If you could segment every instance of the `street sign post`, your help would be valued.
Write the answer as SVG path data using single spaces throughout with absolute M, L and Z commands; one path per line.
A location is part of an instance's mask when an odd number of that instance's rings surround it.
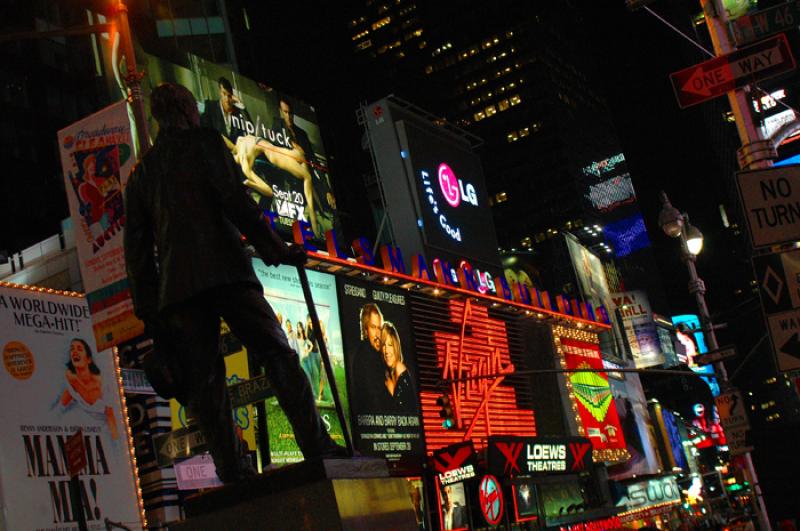
M 795 61 L 792 55 L 785 36 L 782 34 L 671 74 L 670 77 L 680 108 L 686 108 L 720 96 L 739 87 L 795 69 Z
M 741 394 L 738 390 L 731 390 L 721 394 L 715 399 L 715 404 L 720 418 L 720 422 L 726 435 L 726 439 L 731 455 L 739 455 L 747 452 L 753 449 L 746 445 L 746 435 L 747 431 L 750 427 L 746 411 L 746 405 Z
M 733 36 L 737 46 L 743 46 L 765 37 L 788 30 L 795 30 L 800 22 L 800 1 L 791 1 L 779 5 L 742 16 L 729 24 Z
M 693 356 L 694 362 L 698 365 L 706 365 L 718 362 L 727 359 L 735 357 L 737 354 L 736 350 L 733 345 Z
M 800 369 L 800 249 L 779 253 L 775 253 L 753 257 L 752 261 L 759 288 L 762 307 L 779 370 L 783 372 Z
M 740 197 L 753 247 L 758 248 L 792 242 L 800 240 L 800 167 L 786 166 L 739 172 L 736 176 Z

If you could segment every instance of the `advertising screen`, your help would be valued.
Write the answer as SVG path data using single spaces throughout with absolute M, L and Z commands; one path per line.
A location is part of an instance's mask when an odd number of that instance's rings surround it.
M 615 256 L 619 258 L 627 256 L 636 251 L 646 248 L 650 246 L 650 242 L 643 217 L 639 214 L 634 215 L 614 222 L 607 223 L 604 228 L 604 232 L 607 242 L 611 247 Z
M 568 372 L 568 378 L 571 383 L 582 425 L 595 450 L 625 450 L 626 445 L 616 406 L 614 402 L 608 376 L 605 372 Z M 593 344 L 570 339 L 562 338 L 561 342 L 567 369 L 604 369 L 603 363 L 598 346 Z
M 256 274 L 264 289 L 264 294 L 282 325 L 292 348 L 297 352 L 301 366 L 307 375 L 323 421 L 336 444 L 344 445 L 342 431 L 335 409 L 333 398 L 321 360 L 318 342 L 324 341 L 330 355 L 338 391 L 344 408 L 345 418 L 349 415 L 342 341 L 338 303 L 336 295 L 336 278 L 332 275 L 311 271 L 307 273 L 322 332 L 322 338 L 315 338 L 296 268 L 284 265 L 274 267 L 266 266 L 260 259 L 254 259 L 253 263 Z M 276 465 L 302 461 L 302 454 L 294 439 L 294 434 L 287 418 L 278 404 L 277 397 L 266 400 L 267 420 L 271 459 Z
M 19 530 L 74 529 L 78 508 L 69 496 L 68 460 L 65 446 L 67 438 L 79 430 L 83 433 L 86 462 L 79 475 L 79 486 L 89 529 L 104 529 L 104 519 L 120 522 L 133 529 L 142 529 L 126 418 L 123 412 L 122 394 L 113 350 L 97 351 L 87 302 L 84 298 L 0 286 L 0 343 L 3 349 L 3 367 L 0 371 L 0 415 L 3 426 L 0 435 L 0 528 Z
M 81 276 L 94 323 L 95 340 L 99 348 L 103 350 L 140 335 L 143 331 L 143 324 L 134 316 L 122 249 L 125 218 L 123 203 L 123 191 L 135 160 L 132 147 L 131 128 L 126 102 L 120 101 L 59 131 L 58 138 L 62 169 L 65 179 L 65 189 L 71 217 L 75 228 L 75 243 L 78 253 Z
M 647 294 L 641 290 L 632 291 L 613 293 L 612 298 L 616 315 L 621 319 L 629 347 L 636 367 L 643 368 L 660 365 L 666 361 L 662 353 L 658 334 Z
M 401 140 L 409 174 L 416 192 L 420 218 L 416 221 L 422 230 L 426 245 L 435 257 L 437 249 L 455 256 L 495 266 L 499 266 L 498 244 L 479 157 L 456 142 L 442 137 L 436 130 L 435 126 L 422 127 L 405 122 L 401 124 Z
M 614 325 L 613 334 L 618 334 L 619 321 L 613 310 L 613 303 L 604 267 L 600 259 L 588 249 L 579 243 L 575 237 L 569 234 L 564 234 L 567 247 L 580 290 L 585 302 L 592 305 L 596 314 L 601 305 L 609 314 L 611 320 Z M 605 355 L 613 355 L 617 357 L 622 357 L 611 334 L 601 334 L 601 349 Z
M 439 484 L 437 479 L 439 504 L 440 510 L 440 529 L 443 531 L 456 531 L 469 529 L 469 508 L 467 504 L 465 484 L 463 482 L 444 485 Z
M 644 392 L 638 374 L 625 373 L 622 380 L 611 377 L 609 381 L 628 451 L 632 457 L 627 461 L 609 468 L 609 477 L 616 479 L 623 479 L 633 476 L 655 474 L 664 468 L 657 451 L 657 439 L 656 428 L 650 417 Z
M 402 475 L 421 473 L 425 455 L 420 418 L 417 365 L 407 300 L 405 292 L 343 278 L 339 282 L 340 304 L 348 393 L 356 449 L 364 455 L 385 458 L 393 474 Z
M 180 66 L 141 52 L 140 64 L 146 75 L 142 82 L 145 98 L 146 113 L 149 118 L 149 93 L 161 82 L 174 82 L 185 86 L 193 93 L 198 102 L 202 125 L 217 130 L 225 142 L 240 169 L 242 179 L 253 198 L 274 220 L 276 228 L 288 239 L 294 220 L 308 221 L 317 237 L 323 237 L 325 230 L 338 229 L 336 206 L 326 154 L 314 108 L 298 100 L 199 57 L 187 53 L 186 66 Z M 157 124 L 151 119 L 148 132 L 155 137 Z

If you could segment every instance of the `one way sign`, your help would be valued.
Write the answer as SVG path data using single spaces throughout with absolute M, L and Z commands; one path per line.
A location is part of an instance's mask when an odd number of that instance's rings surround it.
M 680 107 L 685 108 L 712 99 L 736 88 L 786 72 L 795 68 L 795 62 L 784 34 L 774 37 L 674 73 L 670 77 Z

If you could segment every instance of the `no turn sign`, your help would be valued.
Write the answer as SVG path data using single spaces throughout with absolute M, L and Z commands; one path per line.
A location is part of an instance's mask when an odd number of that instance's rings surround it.
M 742 205 L 747 221 L 753 247 L 765 247 L 800 240 L 800 166 L 788 166 L 737 173 L 737 181 Z

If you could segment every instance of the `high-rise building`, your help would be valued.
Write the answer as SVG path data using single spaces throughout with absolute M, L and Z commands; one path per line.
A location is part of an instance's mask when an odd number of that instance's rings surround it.
M 483 139 L 481 153 L 501 249 L 508 253 L 532 249 L 547 261 L 548 241 L 567 230 L 605 259 L 616 258 L 620 279 L 616 289 L 644 288 L 651 292 L 656 307 L 664 302 L 651 254 L 646 229 L 637 205 L 634 187 L 637 177 L 631 177 L 607 105 L 595 86 L 591 50 L 586 49 L 587 43 L 581 11 L 567 3 L 496 2 L 478 5 L 466 2 L 428 3 L 365 0 L 362 7 L 354 10 L 349 25 L 354 53 L 366 71 L 376 97 L 391 91 Z

